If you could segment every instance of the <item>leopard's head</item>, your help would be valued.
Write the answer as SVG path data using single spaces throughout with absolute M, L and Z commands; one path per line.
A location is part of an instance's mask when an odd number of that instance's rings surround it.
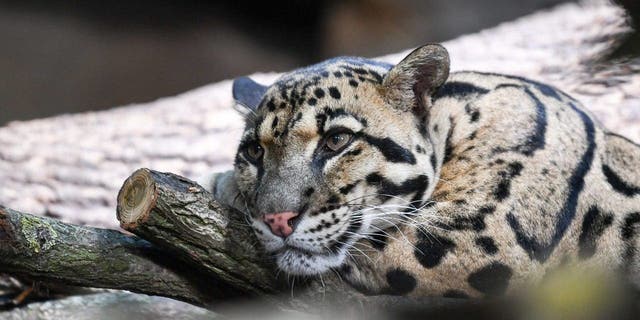
M 249 221 L 266 249 L 275 255 L 279 268 L 290 274 L 305 275 L 317 274 L 342 266 L 353 243 L 402 222 L 428 203 L 443 155 L 435 153 L 427 125 L 432 94 L 448 78 L 449 62 L 447 51 L 440 45 L 430 44 L 417 49 L 395 66 L 361 58 L 337 58 L 294 71 L 281 77 L 271 86 L 265 87 L 247 78 L 236 79 L 233 88 L 234 99 L 246 109 L 246 125 L 235 161 L 235 177 Z

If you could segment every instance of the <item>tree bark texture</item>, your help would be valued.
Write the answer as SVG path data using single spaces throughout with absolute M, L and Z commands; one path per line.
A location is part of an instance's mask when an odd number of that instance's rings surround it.
M 54 219 L 30 215 L 5 208 L 0 208 L 0 272 L 8 273 L 42 281 L 89 287 L 119 289 L 148 294 L 169 297 L 201 305 L 207 304 L 217 296 L 224 296 L 225 293 L 205 285 L 208 277 L 203 273 L 194 270 L 176 262 L 173 257 L 144 240 L 115 230 L 102 229 L 66 224 Z
M 24 122 L 15 122 L 0 128 L 0 204 L 24 212 L 50 216 L 78 224 L 115 228 L 119 225 L 113 215 L 116 205 L 116 195 L 122 181 L 138 168 L 145 167 L 193 178 L 209 172 L 230 169 L 244 122 L 232 108 L 231 81 L 222 81 L 176 96 L 152 102 L 117 108 L 106 111 L 85 113 Z M 514 74 L 553 84 L 579 99 L 611 130 L 625 135 L 640 142 L 640 60 L 621 63 L 596 63 L 629 30 L 622 10 L 605 0 L 590 0 L 582 3 L 569 3 L 443 43 L 451 53 L 452 70 L 474 70 Z M 274 80 L 278 74 L 253 75 L 257 81 L 265 84 Z M 407 51 L 379 58 L 395 64 L 405 55 Z
M 225 284 L 245 294 L 262 294 L 275 292 L 275 268 L 269 264 L 266 256 L 259 250 L 260 246 L 241 214 L 222 208 L 213 198 L 211 194 L 195 183 L 183 177 L 168 173 L 162 173 L 147 169 L 140 169 L 133 173 L 125 182 L 118 195 L 117 215 L 122 227 L 187 260 L 219 278 Z

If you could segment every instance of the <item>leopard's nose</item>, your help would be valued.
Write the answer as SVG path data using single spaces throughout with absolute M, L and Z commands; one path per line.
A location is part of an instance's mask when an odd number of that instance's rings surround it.
M 293 219 L 298 216 L 298 213 L 290 211 L 285 212 L 264 214 L 263 220 L 270 228 L 273 234 L 285 238 L 289 236 L 294 231 Z

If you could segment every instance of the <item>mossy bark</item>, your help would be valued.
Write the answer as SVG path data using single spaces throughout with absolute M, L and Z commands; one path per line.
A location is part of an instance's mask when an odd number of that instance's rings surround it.
M 6 208 L 0 208 L 0 272 L 25 276 L 32 279 L 80 286 L 128 290 L 141 293 L 165 296 L 201 305 L 205 305 L 225 294 L 204 280 L 208 277 L 205 273 L 194 272 L 176 262 L 174 258 L 145 240 L 114 230 L 93 228 L 66 224 L 57 220 L 22 213 Z

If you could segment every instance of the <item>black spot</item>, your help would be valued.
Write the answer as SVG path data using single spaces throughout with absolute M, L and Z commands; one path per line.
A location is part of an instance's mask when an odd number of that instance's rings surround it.
M 621 234 L 623 239 L 626 243 L 626 248 L 624 256 L 624 268 L 626 272 L 635 274 L 636 270 L 632 267 L 638 250 L 633 240 L 634 240 L 637 230 L 635 225 L 640 223 L 640 212 L 629 213 L 625 218 L 621 228 Z
M 340 71 L 336 71 L 333 73 L 335 77 L 339 78 L 343 76 L 341 72 Z
M 373 174 L 369 174 L 366 178 L 367 183 L 371 185 L 376 185 L 381 184 L 384 179 L 381 175 L 376 173 L 371 173 Z
M 511 182 L 513 178 L 519 176 L 524 166 L 519 162 L 513 162 L 508 165 L 507 171 L 502 170 L 498 172 L 499 177 L 497 185 L 493 193 L 495 200 L 502 201 L 510 196 L 510 192 Z
M 422 153 L 425 153 L 425 149 L 420 146 L 421 145 L 417 145 L 415 146 L 416 152 L 424 154 Z
M 409 293 L 415 289 L 417 282 L 415 278 L 406 271 L 398 268 L 387 272 L 386 276 L 389 287 L 385 293 L 393 295 L 404 295 Z
M 278 117 L 274 117 L 273 121 L 271 125 L 272 130 L 273 129 L 277 127 L 279 119 Z
M 490 255 L 494 255 L 498 252 L 498 248 L 493 239 L 493 238 L 485 236 L 480 236 L 482 237 L 477 238 L 475 242 L 479 247 L 483 249 L 484 252 Z
M 444 293 L 443 292 L 443 297 L 448 298 L 463 299 L 467 299 L 470 297 L 465 292 L 458 290 L 449 290 Z
M 314 91 L 315 96 L 319 99 L 323 98 L 325 95 L 325 91 L 320 88 L 316 88 Z
M 323 71 L 322 73 L 321 71 L 321 76 L 325 78 L 328 78 L 329 76 L 329 72 L 325 71 Z
M 432 153 L 430 157 L 430 163 L 433 169 L 435 170 L 437 165 L 437 161 L 436 154 L 434 153 Z
M 380 74 L 372 70 L 369 70 L 369 74 L 371 74 L 375 79 L 376 83 L 382 83 L 383 78 L 382 77 Z
M 341 95 L 339 91 L 336 87 L 330 87 L 329 90 L 329 94 L 332 98 L 336 99 L 340 99 L 341 97 Z
M 489 90 L 476 86 L 470 83 L 465 82 L 453 81 L 449 81 L 440 87 L 434 95 L 433 98 L 435 100 L 446 97 L 463 98 L 473 94 L 485 94 L 489 92 Z
M 608 183 L 611 185 L 614 190 L 618 192 L 623 194 L 628 197 L 632 197 L 640 193 L 640 187 L 633 186 L 625 181 L 608 166 L 605 164 L 602 165 L 602 170 L 606 178 Z
M 324 133 L 324 127 L 327 119 L 327 115 L 323 114 L 317 114 L 316 117 L 316 121 L 318 133 L 319 135 L 323 135 Z
M 310 187 L 306 189 L 304 194 L 306 198 L 307 197 L 310 197 L 315 191 L 313 187 Z
M 478 121 L 480 116 L 480 111 L 478 110 L 476 110 L 472 112 L 470 116 L 470 121 L 472 122 L 476 122 Z
M 449 239 L 441 236 L 435 235 L 426 236 L 426 230 L 419 228 L 416 230 L 418 241 L 415 246 L 414 255 L 420 264 L 426 268 L 433 268 L 439 265 L 448 252 L 455 248 L 455 243 Z
M 621 233 L 623 239 L 626 240 L 631 240 L 635 235 L 636 230 L 635 229 L 635 224 L 640 223 L 640 213 L 635 212 L 637 213 L 632 213 L 627 215 L 622 226 Z
M 350 82 L 348 82 L 350 86 L 354 87 L 358 87 L 358 82 L 352 79 L 350 80 L 348 81 Z
M 486 224 L 484 220 L 486 216 L 495 212 L 496 207 L 492 205 L 482 206 L 475 214 L 467 216 L 455 217 L 451 224 L 438 223 L 438 227 L 439 226 L 445 229 L 456 230 L 468 230 L 481 231 L 486 228 Z
M 452 141 L 453 127 L 449 129 L 445 143 L 445 151 L 444 158 L 443 162 L 446 163 L 452 159 L 453 153 L 453 146 Z
M 368 72 L 365 70 L 361 68 L 352 68 L 351 70 L 358 74 L 363 75 L 367 74 Z
M 541 262 L 545 262 L 550 256 L 555 248 L 563 237 L 569 226 L 575 217 L 577 208 L 578 197 L 584 187 L 586 174 L 589 172 L 593 161 L 596 146 L 595 141 L 595 127 L 593 122 L 589 116 L 583 111 L 576 107 L 573 103 L 569 103 L 573 110 L 581 117 L 584 127 L 586 138 L 585 142 L 587 147 L 585 151 L 571 176 L 568 180 L 568 192 L 564 205 L 556 215 L 558 218 L 549 244 L 542 244 L 533 237 L 526 234 L 522 228 L 516 216 L 512 213 L 507 214 L 507 221 L 515 233 L 517 242 L 529 255 L 531 259 L 535 259 Z
M 307 101 L 307 103 L 311 106 L 313 106 L 317 104 L 317 99 L 313 98 L 309 98 Z
M 355 183 L 348 184 L 344 186 L 339 189 L 339 192 L 344 195 L 348 194 L 357 184 L 357 182 Z
M 268 101 L 267 106 L 268 110 L 270 111 L 274 111 L 276 107 L 274 102 L 272 98 L 271 100 Z
M 374 248 L 380 251 L 384 250 L 385 246 L 386 248 L 388 238 L 385 232 L 381 230 L 374 233 L 368 237 L 368 240 Z
M 423 137 L 427 137 L 428 133 L 427 131 L 428 115 L 422 115 L 419 119 L 416 127 L 417 127 L 419 132 Z
M 468 136 L 468 140 L 474 140 L 477 136 L 477 131 L 478 130 L 474 131 Z
M 508 287 L 509 281 L 512 275 L 512 270 L 507 266 L 498 262 L 494 262 L 470 274 L 468 278 L 468 283 L 475 289 L 487 295 L 500 295 L 504 293 Z
M 592 257 L 595 253 L 598 239 L 603 233 L 613 222 L 613 215 L 602 214 L 597 207 L 592 206 L 585 215 L 582 225 L 582 230 L 579 239 L 579 249 L 578 254 L 580 258 L 585 259 Z
M 362 135 L 367 142 L 377 148 L 383 155 L 388 161 L 396 163 L 403 163 L 416 164 L 416 160 L 415 157 L 411 151 L 401 146 L 394 141 L 390 138 L 379 138 L 364 134 Z

